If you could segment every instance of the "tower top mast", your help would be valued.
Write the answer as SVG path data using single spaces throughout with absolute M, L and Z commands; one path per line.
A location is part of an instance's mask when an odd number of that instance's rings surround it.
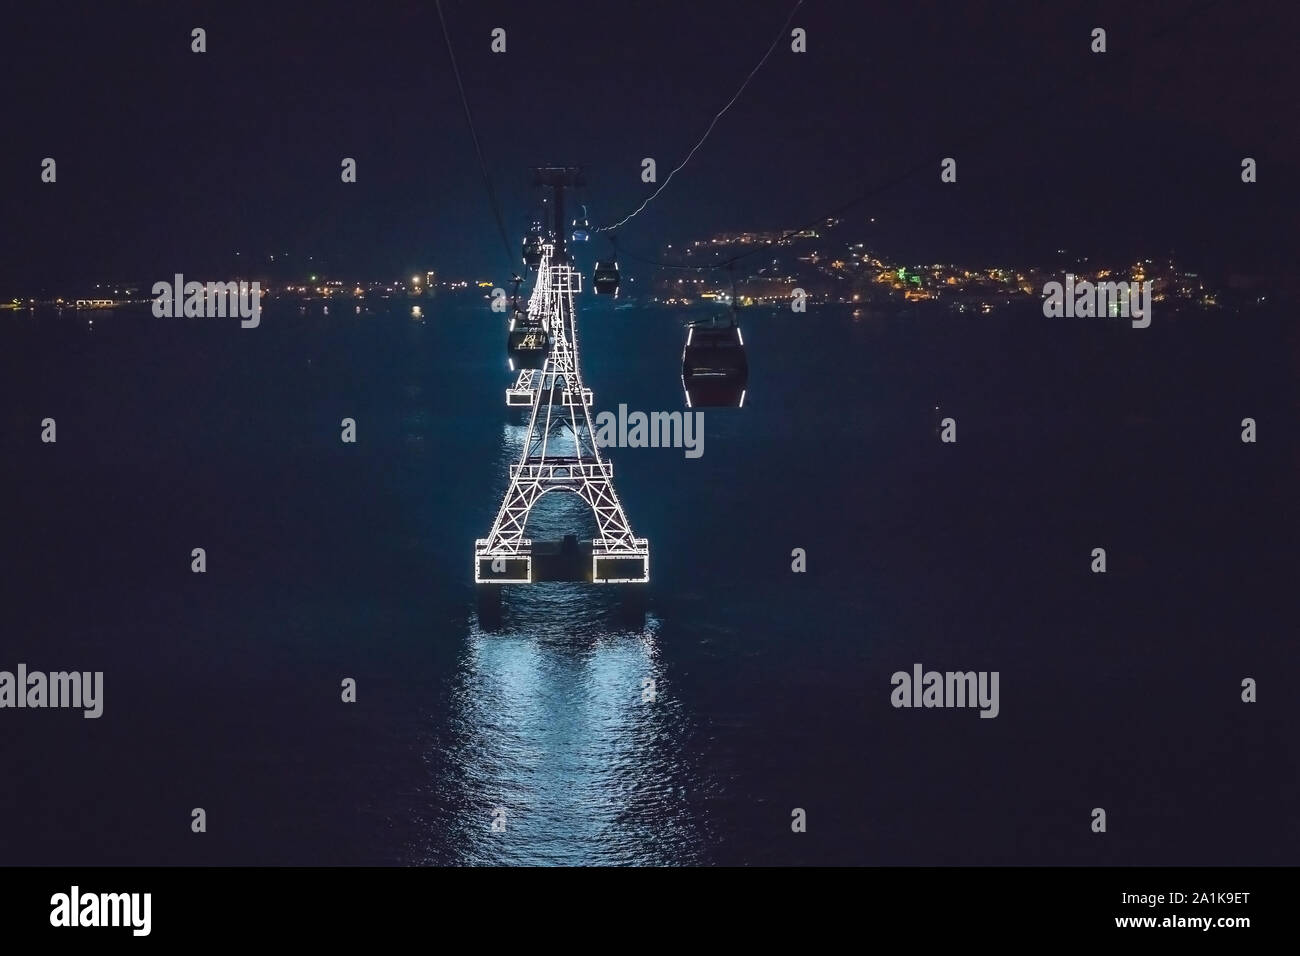
M 564 208 L 564 189 L 585 186 L 585 176 L 581 166 L 547 166 L 534 168 L 534 186 L 551 186 L 555 196 L 554 213 L 555 259 L 557 263 L 566 263 L 568 259 L 566 247 L 567 227 Z

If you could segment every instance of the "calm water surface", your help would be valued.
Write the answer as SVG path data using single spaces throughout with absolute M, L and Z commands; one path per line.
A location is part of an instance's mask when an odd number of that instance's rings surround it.
M 141 312 L 0 317 L 5 494 L 0 668 L 104 670 L 105 714 L 96 722 L 62 711 L 5 711 L 0 746 L 0 861 L 8 863 L 428 864 L 687 863 L 1077 864 L 1295 863 L 1297 767 L 1294 628 L 1297 338 L 1289 316 L 1154 321 L 1151 330 L 1030 316 L 855 318 L 847 309 L 746 316 L 752 380 L 744 411 L 706 411 L 704 456 L 688 460 L 680 449 L 612 449 L 617 488 L 635 530 L 652 541 L 652 592 L 645 623 L 628 624 L 609 595 L 565 584 L 510 595 L 500 630 L 481 630 L 473 609 L 472 542 L 488 532 L 523 432 L 504 420 L 504 332 L 487 311 L 438 300 L 414 321 L 408 303 L 308 310 L 271 304 L 253 331 L 232 320 L 161 320 Z M 598 409 L 680 410 L 681 316 L 662 311 L 591 309 L 582 316 L 583 362 Z M 893 710 L 888 677 L 912 666 L 1000 671 L 1001 712 Z M 590 516 L 550 495 L 529 525 L 535 538 L 588 530 Z M 934 427 L 946 415 L 958 419 L 958 444 L 940 445 Z M 1239 703 L 1241 677 L 1260 678 L 1260 704 Z M 1088 574 L 1091 548 L 1108 548 L 1108 575 Z M 1095 806 L 1111 815 L 1104 841 L 1087 828 Z M 1242 445 L 1239 421 L 1256 417 L 1261 441 Z M 341 418 L 357 420 L 358 444 L 339 442 Z M 57 445 L 39 443 L 43 417 L 57 419 Z M 207 549 L 208 573 L 189 573 L 193 547 Z M 207 810 L 208 833 L 189 832 L 191 808 Z M 358 703 L 339 702 L 342 678 L 357 680 Z M 807 811 L 808 833 L 790 833 L 792 809 Z M 807 574 L 790 572 L 794 547 L 807 550 Z

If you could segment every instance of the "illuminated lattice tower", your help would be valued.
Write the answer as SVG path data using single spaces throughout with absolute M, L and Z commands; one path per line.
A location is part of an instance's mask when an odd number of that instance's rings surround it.
M 592 429 L 592 391 L 583 385 L 580 370 L 574 294 L 581 291 L 581 279 L 564 249 L 563 188 L 578 181 L 576 169 L 538 170 L 540 184 L 555 187 L 556 242 L 544 244 L 528 306 L 529 319 L 540 322 L 553 341 L 541 369 L 524 369 L 507 395 L 507 404 L 527 409 L 527 429 L 520 461 L 510 466 L 510 482 L 489 535 L 475 542 L 475 583 L 482 585 L 528 584 L 540 581 L 584 581 L 604 584 L 643 583 L 649 580 L 649 551 L 647 539 L 635 536 L 614 488 L 612 464 L 602 457 Z M 594 512 L 599 536 L 590 542 L 535 542 L 524 536 L 530 510 L 543 495 L 556 491 L 577 494 Z

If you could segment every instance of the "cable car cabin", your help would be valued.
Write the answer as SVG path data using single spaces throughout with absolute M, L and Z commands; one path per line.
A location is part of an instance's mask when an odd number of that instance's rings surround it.
M 748 367 L 746 351 L 740 329 L 735 323 L 726 326 L 690 325 L 682 360 L 682 379 L 688 407 L 743 407 L 748 377 Z
M 582 206 L 583 211 L 581 217 L 575 218 L 572 222 L 571 242 L 588 242 L 590 237 L 589 231 L 590 227 L 586 212 L 586 207 Z
M 529 269 L 536 269 L 540 263 L 542 255 L 542 241 L 540 236 L 536 235 L 530 235 L 524 239 L 522 250 L 522 255 L 524 263 Z
M 597 262 L 593 277 L 593 283 L 598 294 L 615 294 L 619 284 L 619 270 L 616 262 L 610 261 L 608 262 Z
M 511 324 L 507 339 L 507 349 L 509 365 L 512 372 L 522 369 L 542 369 L 551 344 L 550 337 L 539 321 L 526 317 L 521 312 Z

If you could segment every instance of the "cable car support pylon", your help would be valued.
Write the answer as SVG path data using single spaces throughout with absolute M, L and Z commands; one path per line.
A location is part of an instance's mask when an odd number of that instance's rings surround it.
M 648 539 L 635 536 L 613 485 L 613 465 L 602 457 L 592 424 L 592 391 L 583 384 L 580 369 L 574 297 L 581 289 L 581 279 L 565 247 L 564 188 L 582 184 L 581 170 L 571 167 L 537 169 L 536 183 L 554 189 L 556 225 L 553 241 L 542 242 L 535 282 L 527 307 L 528 320 L 539 323 L 548 333 L 551 345 L 541 369 L 522 369 L 514 387 L 507 391 L 507 404 L 528 407 L 527 431 L 520 460 L 510 466 L 509 485 L 488 537 L 475 541 L 475 583 L 499 593 L 499 586 L 530 584 L 541 581 L 582 581 L 601 584 L 641 584 L 649 581 Z M 538 500 L 550 491 L 577 494 L 594 512 L 599 536 L 588 543 L 570 537 L 561 542 L 535 542 L 525 536 L 529 513 Z

